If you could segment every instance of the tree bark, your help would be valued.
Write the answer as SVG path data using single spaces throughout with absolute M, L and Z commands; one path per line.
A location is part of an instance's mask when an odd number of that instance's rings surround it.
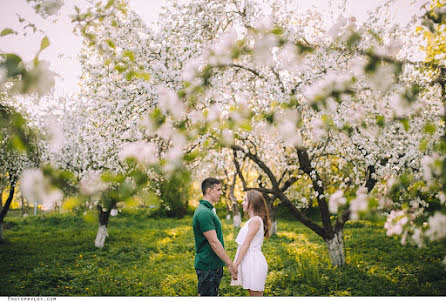
M 328 248 L 329 253 L 331 260 L 332 265 L 335 266 L 339 267 L 344 265 L 345 263 L 344 250 L 343 231 L 344 230 L 340 229 L 335 232 L 333 237 L 329 239 L 325 239 L 326 244 Z
M 365 187 L 367 188 L 368 192 L 371 192 L 373 189 L 377 182 L 377 180 L 371 175 L 375 172 L 375 168 L 373 165 L 369 165 L 367 168 L 366 177 Z
M 229 187 L 229 194 L 228 194 L 231 201 L 233 217 L 233 224 L 234 228 L 240 228 L 241 224 L 241 214 L 238 207 L 238 203 L 234 193 L 237 176 L 239 172 L 237 169 L 237 173 L 234 173 L 232 183 Z M 244 182 L 243 175 L 241 175 L 242 182 L 245 184 Z M 234 160 L 235 162 L 235 157 Z
M 3 200 L 2 195 L 3 197 L 3 192 L 5 188 L 1 187 L 0 188 L 0 209 L 2 209 L 3 205 Z
M 277 233 L 277 216 L 276 209 L 274 208 L 272 208 L 270 212 L 271 224 L 270 235 L 278 234 Z
M 103 248 L 104 246 L 106 237 L 109 236 L 107 231 L 107 227 L 109 218 L 111 211 L 111 209 L 108 209 L 108 210 L 104 212 L 102 208 L 103 207 L 98 207 L 99 213 L 99 226 L 97 234 L 95 241 L 95 246 L 98 248 Z
M 272 197 L 265 193 L 263 193 L 263 195 L 267 205 L 269 211 L 270 217 L 271 222 L 270 235 L 273 235 L 277 233 L 277 214 L 276 209 L 273 204 L 274 200 L 275 200 L 275 196 L 272 196 Z
M 6 201 L 4 206 L 1 208 L 0 215 L 0 242 L 3 242 L 4 239 L 3 234 L 3 227 L 4 219 L 9 209 L 13 199 L 15 191 L 15 186 L 17 181 L 17 177 L 15 176 L 10 176 L 10 188 L 9 195 Z

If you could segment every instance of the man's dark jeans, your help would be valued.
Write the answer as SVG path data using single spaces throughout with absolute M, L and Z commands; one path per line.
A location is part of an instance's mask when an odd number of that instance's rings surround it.
M 204 270 L 195 269 L 197 274 L 198 280 L 198 293 L 202 296 L 218 296 L 218 290 L 223 274 L 223 267 L 218 269 Z

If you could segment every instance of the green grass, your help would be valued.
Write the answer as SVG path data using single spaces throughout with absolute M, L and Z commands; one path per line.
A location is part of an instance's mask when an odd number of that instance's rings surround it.
M 26 217 L 6 217 L 5 241 L 0 247 L 0 296 L 7 296 L 165 296 L 197 296 L 196 285 L 197 281 L 193 266 L 194 256 L 194 243 L 190 215 L 182 219 L 166 218 L 150 218 L 142 214 L 136 215 L 124 214 L 111 218 L 106 246 L 102 249 L 94 248 L 94 242 L 97 226 L 84 221 L 83 217 L 65 214 Z M 421 249 L 401 246 L 398 239 L 386 237 L 382 227 L 369 222 L 347 222 L 345 233 L 346 265 L 341 268 L 331 268 L 324 241 L 297 222 L 289 220 L 279 220 L 277 235 L 265 241 L 263 249 L 269 268 L 265 291 L 266 296 L 385 296 L 446 295 L 446 272 L 441 262 L 446 252 L 444 246 L 434 245 Z M 237 231 L 222 218 L 226 248 L 231 258 L 235 256 Z M 230 276 L 226 268 L 220 288 L 220 294 L 226 296 L 246 296 L 247 292 L 240 288 L 230 286 Z

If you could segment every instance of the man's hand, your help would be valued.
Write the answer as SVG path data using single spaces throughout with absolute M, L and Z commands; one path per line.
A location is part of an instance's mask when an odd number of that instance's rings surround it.
M 227 266 L 231 274 L 232 279 L 237 280 L 238 270 L 238 268 L 234 266 L 234 265 L 224 249 L 221 243 L 218 239 L 215 230 L 210 230 L 202 233 L 205 236 L 209 243 L 212 249 L 220 259 L 222 259 Z
M 233 280 L 237 280 L 238 274 L 238 268 L 235 267 L 233 263 L 229 264 L 231 265 L 228 265 L 229 272 L 231 273 L 231 276 Z

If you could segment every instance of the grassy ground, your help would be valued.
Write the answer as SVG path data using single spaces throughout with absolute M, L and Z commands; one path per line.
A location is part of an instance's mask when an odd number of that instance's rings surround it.
M 86 222 L 82 217 L 65 214 L 55 214 L 28 218 L 12 217 L 6 218 L 5 242 L 0 245 L 0 296 L 27 296 L 33 295 L 58 296 L 189 296 L 197 294 L 195 272 L 193 268 L 194 254 L 194 243 L 190 215 L 182 219 L 160 218 L 149 218 L 142 214 L 124 214 L 111 218 L 106 246 L 101 250 L 94 248 L 94 242 L 97 226 Z M 368 222 L 347 223 L 345 231 L 346 265 L 341 268 L 331 268 L 324 242 L 298 222 L 279 219 L 277 235 L 264 242 L 263 251 L 269 265 L 269 270 L 264 294 L 268 296 L 319 296 L 434 295 L 446 295 L 446 271 L 440 262 L 446 253 L 444 246 L 434 245 L 427 248 L 402 247 L 397 239 L 386 237 L 383 228 Z M 235 256 L 236 246 L 234 240 L 237 234 L 231 225 L 222 220 L 226 248 L 231 258 Z M 243 296 L 247 294 L 243 289 L 230 286 L 230 276 L 226 268 L 220 288 L 220 294 L 226 296 Z

